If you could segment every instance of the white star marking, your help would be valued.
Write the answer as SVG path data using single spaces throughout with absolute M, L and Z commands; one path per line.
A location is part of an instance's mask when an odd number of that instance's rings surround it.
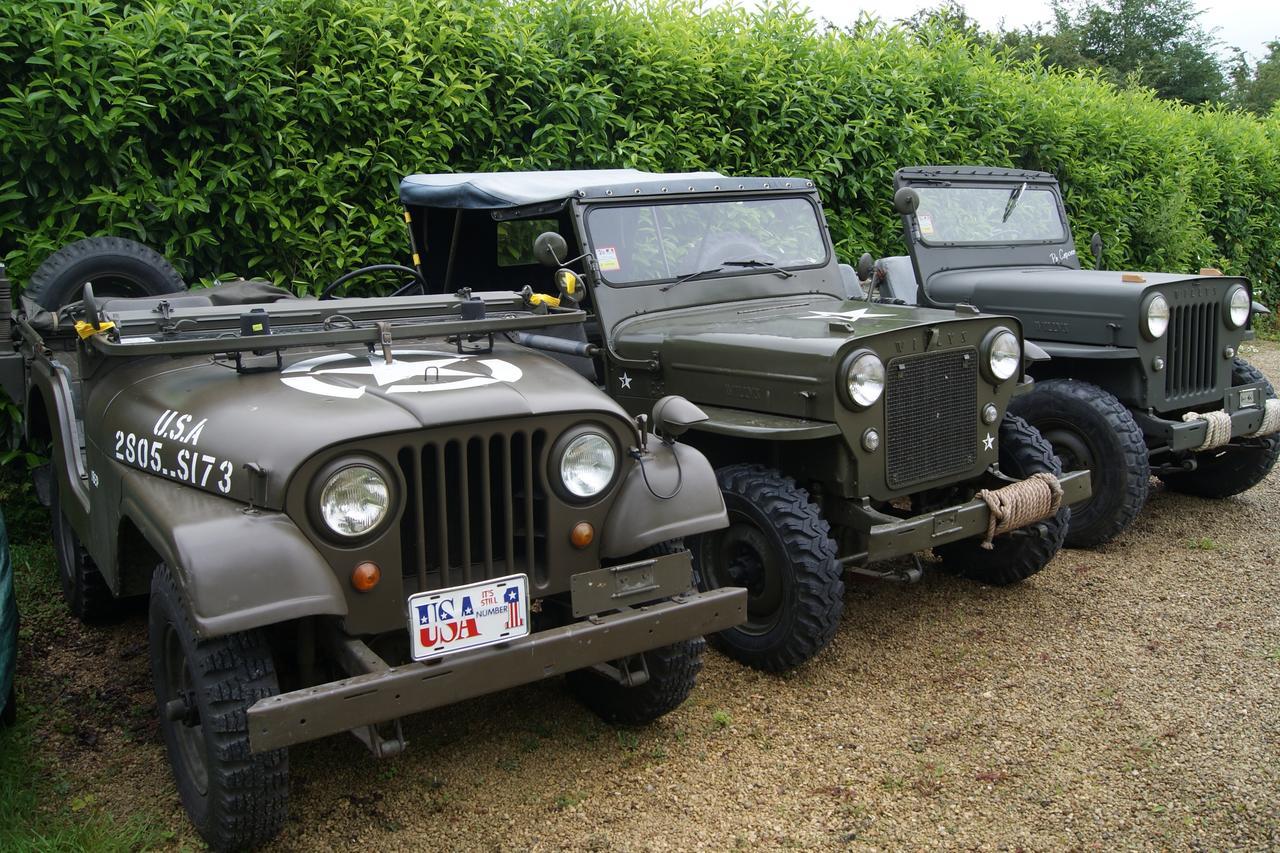
M 499 382 L 515 382 L 521 378 L 523 372 L 515 365 L 496 359 L 475 359 L 456 357 L 431 357 L 437 354 L 419 351 L 406 351 L 399 354 L 412 357 L 408 360 L 397 358 L 389 365 L 380 355 L 369 355 L 367 364 L 322 368 L 325 363 L 351 360 L 351 356 L 344 354 L 330 354 L 294 364 L 283 371 L 282 380 L 288 386 L 305 392 L 326 396 L 353 399 L 363 396 L 367 386 L 359 385 L 352 387 L 331 384 L 319 378 L 328 375 L 369 376 L 374 384 L 392 394 L 418 393 L 441 390 L 458 390 L 483 386 Z M 456 364 L 472 361 L 488 370 L 488 376 L 450 367 Z M 412 379 L 424 380 L 420 382 L 404 381 Z
M 802 319 L 823 319 L 851 323 L 863 318 L 885 318 L 894 316 L 893 314 L 877 313 L 872 313 L 868 307 L 844 312 L 830 312 L 814 311 Z
M 632 379 L 625 371 L 619 376 L 620 390 L 626 390 L 631 388 Z
M 989 450 L 993 449 L 995 438 L 988 432 L 983 440 L 984 450 Z

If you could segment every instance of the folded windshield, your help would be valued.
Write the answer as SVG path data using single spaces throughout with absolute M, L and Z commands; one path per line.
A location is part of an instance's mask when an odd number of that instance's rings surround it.
M 591 248 L 605 281 L 616 284 L 699 279 L 764 272 L 824 264 L 828 254 L 816 208 L 803 197 L 747 200 L 624 205 L 592 208 L 586 223 Z
M 1029 188 L 1024 183 L 1007 187 L 956 187 L 916 186 L 919 197 L 919 205 L 915 215 L 921 241 L 927 244 L 982 243 L 1037 243 L 1062 241 L 1066 235 L 1065 226 L 1053 193 L 1049 190 Z

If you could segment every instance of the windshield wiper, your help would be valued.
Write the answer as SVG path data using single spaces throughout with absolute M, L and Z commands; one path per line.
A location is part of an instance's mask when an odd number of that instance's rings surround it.
M 796 274 L 781 268 L 771 263 L 755 259 L 746 259 L 744 260 L 726 260 L 721 263 L 727 266 L 732 266 L 767 269 L 779 275 L 784 279 L 792 277 Z
M 1025 181 L 1020 186 L 1012 191 L 1006 204 L 1002 218 L 1002 223 L 1006 223 L 1019 202 L 1021 197 L 1027 186 Z
M 723 266 L 700 270 L 682 275 L 669 284 L 664 285 L 659 288 L 660 292 L 665 292 L 684 282 L 723 271 Z

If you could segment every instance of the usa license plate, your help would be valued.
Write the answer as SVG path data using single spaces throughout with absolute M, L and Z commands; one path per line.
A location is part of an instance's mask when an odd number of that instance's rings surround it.
M 529 633 L 528 579 L 524 573 L 491 580 L 416 594 L 408 598 L 408 626 L 411 639 L 411 652 L 414 660 L 432 659 L 461 651 L 524 637 Z

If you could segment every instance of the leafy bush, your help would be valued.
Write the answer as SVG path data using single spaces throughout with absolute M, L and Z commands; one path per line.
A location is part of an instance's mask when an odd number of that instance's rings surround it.
M 868 24 L 853 32 L 823 31 L 786 4 L 755 12 L 719 8 L 700 15 L 691 1 L 637 7 L 614 0 L 153 0 L 6 0 L 0 17 L 0 253 L 20 282 L 58 245 L 84 234 L 113 233 L 136 237 L 164 251 L 191 279 L 250 272 L 312 290 L 355 263 L 405 258 L 405 242 L 394 190 L 400 176 L 414 171 L 608 167 L 794 174 L 813 177 L 822 189 L 843 257 L 900 252 L 899 226 L 889 207 L 893 169 L 920 163 L 976 163 L 1046 169 L 1061 177 L 1083 256 L 1095 228 L 1107 238 L 1109 266 L 1178 269 L 1212 266 L 1251 276 L 1267 298 L 1280 296 L 1280 114 L 1267 119 L 1174 106 L 1141 92 L 1122 92 L 1088 75 L 1044 72 L 938 31 L 917 36 Z

